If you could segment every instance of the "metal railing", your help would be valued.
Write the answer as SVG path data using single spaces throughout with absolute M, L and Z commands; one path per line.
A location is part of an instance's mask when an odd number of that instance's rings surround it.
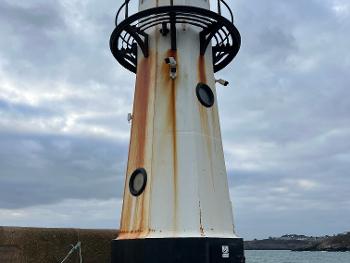
M 218 9 L 217 11 L 219 15 L 222 15 L 222 5 L 224 5 L 229 13 L 230 15 L 231 22 L 234 23 L 234 18 L 233 13 L 228 4 L 223 0 L 217 0 L 217 7 L 218 5 L 217 9 Z
M 117 25 L 118 23 L 118 19 L 122 10 L 124 9 L 124 13 L 125 19 L 128 18 L 129 14 L 128 15 L 129 11 L 129 4 L 130 0 L 125 0 L 123 4 L 120 7 L 117 12 L 115 24 Z
M 79 262 L 81 263 L 83 262 L 81 248 L 81 243 L 80 241 L 75 245 L 71 244 L 72 248 L 71 249 L 66 256 L 61 262 L 62 263 L 68 262 L 67 261 L 71 256 L 74 252 L 78 250 L 79 252 Z
M 232 11 L 229 6 L 226 2 L 225 0 L 217 0 L 217 13 L 220 15 L 222 15 L 225 10 L 229 13 L 231 22 L 234 23 L 234 16 Z M 115 23 L 116 27 L 118 24 L 119 18 L 123 10 L 124 10 L 124 19 L 128 18 L 129 16 L 129 5 L 131 0 L 124 0 L 123 4 L 122 4 L 118 10 L 116 17 Z M 173 0 L 170 0 L 170 5 L 172 6 L 173 4 Z M 224 6 L 224 10 L 223 8 Z

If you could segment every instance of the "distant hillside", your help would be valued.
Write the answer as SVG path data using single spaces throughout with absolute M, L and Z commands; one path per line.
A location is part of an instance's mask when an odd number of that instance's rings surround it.
M 350 251 L 350 232 L 347 233 L 338 235 L 333 237 L 329 237 L 325 239 L 310 245 L 306 245 L 306 246 L 295 249 L 297 251 Z
M 312 241 L 298 240 L 290 240 L 270 239 L 266 239 L 262 240 L 245 241 L 244 245 L 246 250 L 294 250 L 301 249 L 301 248 L 313 245 Z
M 350 232 L 345 234 L 341 234 L 332 237 L 328 236 L 320 237 L 310 237 L 302 235 L 285 235 L 281 237 L 275 238 L 277 237 L 261 240 L 245 241 L 245 250 L 282 250 L 305 251 L 350 251 Z

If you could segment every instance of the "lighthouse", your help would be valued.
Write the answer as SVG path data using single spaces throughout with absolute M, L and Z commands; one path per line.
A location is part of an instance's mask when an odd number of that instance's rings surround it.
M 235 235 L 232 206 L 230 199 L 220 128 L 216 90 L 217 82 L 227 85 L 225 81 L 215 79 L 215 73 L 226 67 L 238 53 L 241 43 L 240 35 L 233 23 L 233 13 L 225 1 L 218 0 L 214 11 L 210 10 L 209 0 L 139 0 L 138 12 L 130 15 L 130 0 L 125 0 L 117 11 L 116 26 L 110 38 L 110 48 L 117 61 L 128 70 L 136 74 L 133 110 L 129 117 L 131 121 L 131 133 L 120 226 L 118 238 L 112 241 L 112 263 L 239 263 L 244 262 L 243 240 Z

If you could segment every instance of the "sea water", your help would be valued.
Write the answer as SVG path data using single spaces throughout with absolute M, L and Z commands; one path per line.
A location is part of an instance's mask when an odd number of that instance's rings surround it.
M 286 250 L 281 251 L 271 250 L 262 251 L 254 250 L 245 251 L 246 263 L 350 263 L 350 252 L 300 252 L 284 251 Z

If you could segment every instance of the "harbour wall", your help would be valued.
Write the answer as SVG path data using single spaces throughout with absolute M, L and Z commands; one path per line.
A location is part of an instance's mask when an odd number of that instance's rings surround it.
M 110 263 L 110 246 L 111 240 L 117 237 L 117 230 L 72 229 L 42 228 L 2 227 L 0 227 L 0 263 L 60 263 L 74 245 L 79 241 L 81 242 L 82 257 L 84 263 Z M 66 263 L 79 263 L 79 254 L 76 250 Z

